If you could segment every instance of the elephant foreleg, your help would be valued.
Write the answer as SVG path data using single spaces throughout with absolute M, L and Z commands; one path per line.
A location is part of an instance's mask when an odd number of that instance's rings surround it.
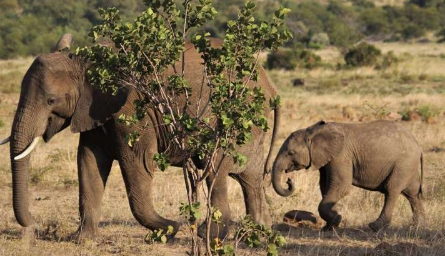
M 98 232 L 98 224 L 101 213 L 101 203 L 106 183 L 112 164 L 113 158 L 98 146 L 85 140 L 81 134 L 81 136 L 78 151 L 78 165 L 79 187 L 79 200 L 80 226 L 77 232 L 77 239 L 90 238 L 95 236 Z
M 173 226 L 174 232 L 173 237 L 179 229 L 179 223 L 161 217 L 155 210 L 153 203 L 152 185 L 153 179 L 152 173 L 155 166 L 150 166 L 147 170 L 141 159 L 138 159 L 132 155 L 128 156 L 124 157 L 120 160 L 120 164 L 127 192 L 132 213 L 138 222 L 145 227 L 154 230 L 162 229 L 167 230 L 169 226 Z M 153 155 L 147 158 L 153 159 Z
M 321 218 L 327 222 L 323 230 L 330 230 L 339 226 L 342 218 L 338 211 L 337 202 L 348 194 L 352 185 L 352 175 L 346 172 L 335 172 L 328 168 L 326 167 L 320 169 L 320 188 L 323 198 L 319 205 L 318 210 Z

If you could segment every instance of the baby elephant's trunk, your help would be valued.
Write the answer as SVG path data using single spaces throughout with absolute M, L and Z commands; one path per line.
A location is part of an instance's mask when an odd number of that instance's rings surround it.
M 288 178 L 286 182 L 287 184 L 287 188 L 283 187 L 282 179 L 284 175 L 285 171 L 285 169 L 283 168 L 279 168 L 277 163 L 275 161 L 273 169 L 272 183 L 275 191 L 280 195 L 284 197 L 288 197 L 288 196 L 292 195 L 295 190 L 295 187 L 292 179 Z

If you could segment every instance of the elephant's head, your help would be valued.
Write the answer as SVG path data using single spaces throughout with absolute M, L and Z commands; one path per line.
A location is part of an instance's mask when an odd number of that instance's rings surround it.
M 44 142 L 48 142 L 55 134 L 70 126 L 73 132 L 78 132 L 90 130 L 102 124 L 121 108 L 125 102 L 127 93 L 123 90 L 115 97 L 102 93 L 91 86 L 85 79 L 86 69 L 84 62 L 75 55 L 61 52 L 64 48 L 69 48 L 72 39 L 71 35 L 64 35 L 59 41 L 52 53 L 37 57 L 25 75 L 21 87 L 20 99 L 13 123 L 10 138 L 2 141 L 3 144 L 10 140 L 10 148 L 13 183 L 13 203 L 14 211 L 17 221 L 24 227 L 30 226 L 33 222 L 32 218 L 28 210 L 29 205 L 28 196 L 28 188 L 29 154 L 36 145 L 39 137 L 43 137 Z
M 294 192 L 295 188 L 292 179 L 288 178 L 287 183 L 288 187 L 284 188 L 282 184 L 282 178 L 284 174 L 296 170 L 312 168 L 318 169 L 324 166 L 336 156 L 342 150 L 344 143 L 344 134 L 337 128 L 331 124 L 321 121 L 307 128 L 293 132 L 285 141 L 280 149 L 278 154 L 274 162 L 273 169 L 272 183 L 275 190 L 280 196 L 289 196 Z

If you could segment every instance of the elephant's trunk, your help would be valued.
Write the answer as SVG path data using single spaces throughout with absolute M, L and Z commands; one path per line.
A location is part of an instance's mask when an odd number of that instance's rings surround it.
M 277 162 L 276 160 L 273 166 L 272 177 L 272 183 L 275 191 L 280 195 L 284 197 L 288 197 L 289 196 L 295 191 L 295 187 L 293 182 L 292 179 L 288 178 L 286 182 L 287 184 L 287 188 L 284 188 L 282 183 L 282 179 L 285 172 L 285 168 L 281 168 Z
M 34 138 L 35 134 L 35 124 L 31 124 L 28 122 L 34 119 L 30 114 L 26 107 L 20 107 L 20 105 L 16 113 L 13 123 L 10 144 L 10 152 L 13 183 L 13 207 L 15 216 L 19 224 L 24 227 L 32 226 L 33 220 L 29 211 L 28 178 L 29 180 L 29 167 L 30 157 L 29 155 L 19 160 L 14 160 L 14 158 L 23 152 L 30 145 Z

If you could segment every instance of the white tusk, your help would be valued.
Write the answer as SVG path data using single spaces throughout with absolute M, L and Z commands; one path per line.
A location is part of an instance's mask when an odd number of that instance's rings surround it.
M 31 153 L 33 149 L 34 149 L 37 144 L 39 140 L 39 137 L 36 138 L 35 137 L 31 144 L 24 152 L 19 155 L 15 157 L 14 156 L 14 160 L 19 160 L 25 157 L 30 153 Z
M 9 137 L 5 139 L 0 141 L 0 145 L 2 145 L 8 143 L 10 141 L 10 137 Z

